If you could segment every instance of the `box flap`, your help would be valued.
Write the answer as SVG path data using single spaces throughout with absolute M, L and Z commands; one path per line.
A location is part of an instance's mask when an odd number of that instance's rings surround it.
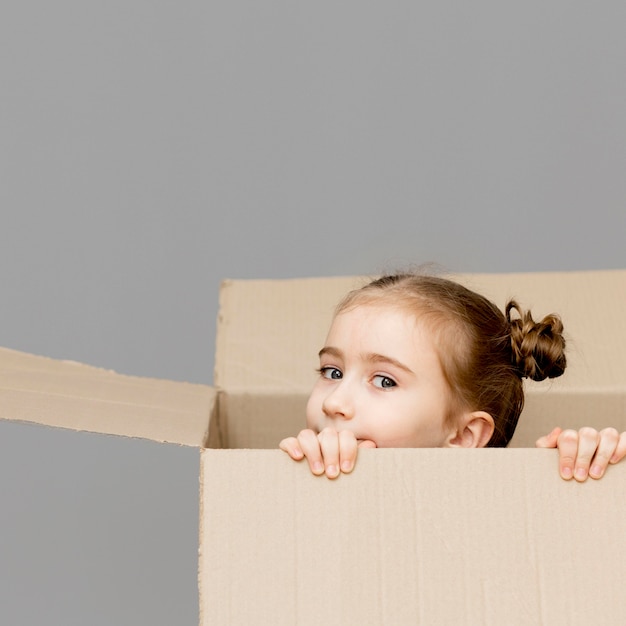
M 516 274 L 462 274 L 455 277 L 466 286 L 483 294 L 503 309 L 508 299 L 516 299 L 523 308 L 531 310 L 536 321 L 549 313 L 558 313 L 563 320 L 567 342 L 568 367 L 562 377 L 539 384 L 530 383 L 528 393 L 542 393 L 537 388 L 549 388 L 553 391 L 559 390 L 593 391 L 626 390 L 626 320 L 623 313 L 626 302 L 626 270 L 605 270 L 600 271 L 520 273 Z
M 354 473 L 334 480 L 312 476 L 304 463 L 296 464 L 280 451 L 202 450 L 202 508 L 200 562 L 200 592 L 201 624 L 343 625 L 348 624 L 492 624 L 585 626 L 590 623 L 621 626 L 626 622 L 626 597 L 622 591 L 626 573 L 626 464 L 611 466 L 603 479 L 582 484 L 562 481 L 557 474 L 557 455 L 555 450 L 485 449 L 478 450 L 425 449 L 419 450 L 362 450 Z
M 319 365 L 317 354 L 323 343 L 335 305 L 346 292 L 364 282 L 363 277 L 330 277 L 280 280 L 225 280 L 221 286 L 217 330 L 214 380 L 216 387 L 230 392 L 240 390 L 264 390 L 268 392 L 302 392 L 308 394 L 315 379 L 315 370 Z
M 25 421 L 71 429 L 144 438 L 159 441 L 200 447 L 204 445 L 208 437 L 209 422 L 215 403 L 215 391 L 209 386 L 122 375 L 114 372 L 79 363 L 36 356 L 0 347 L 0 419 Z

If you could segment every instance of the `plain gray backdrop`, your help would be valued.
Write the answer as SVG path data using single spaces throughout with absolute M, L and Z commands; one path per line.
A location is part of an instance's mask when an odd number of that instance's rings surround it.
M 373 273 L 432 260 L 453 271 L 497 272 L 626 268 L 626 50 L 624 2 L 567 0 L 548 2 L 335 1 L 331 2 L 142 0 L 26 2 L 7 1 L 0 8 L 0 345 L 47 356 L 80 361 L 127 373 L 211 384 L 218 289 L 223 278 L 272 278 Z M 0 423 L 0 622 L 9 624 L 197 624 L 197 450 Z M 105 496 L 116 508 L 102 511 L 97 502 Z

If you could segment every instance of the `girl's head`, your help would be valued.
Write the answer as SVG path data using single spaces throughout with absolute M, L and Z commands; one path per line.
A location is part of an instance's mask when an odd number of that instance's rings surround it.
M 552 314 L 537 323 L 512 300 L 507 304 L 504 314 L 489 300 L 457 283 L 439 277 L 407 273 L 385 276 L 349 293 L 338 305 L 325 346 L 320 353 L 320 377 L 313 390 L 307 408 L 307 425 L 319 431 L 326 425 L 353 431 L 358 439 L 372 439 L 380 447 L 426 447 L 450 445 L 503 447 L 507 445 L 514 433 L 524 400 L 522 378 L 541 380 L 562 375 L 566 365 L 561 320 Z

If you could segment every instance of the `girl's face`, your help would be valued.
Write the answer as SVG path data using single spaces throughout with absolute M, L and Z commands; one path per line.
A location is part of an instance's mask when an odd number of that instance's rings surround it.
M 378 303 L 358 306 L 337 315 L 331 325 L 324 348 L 320 352 L 320 376 L 314 387 L 307 405 L 307 426 L 317 432 L 328 426 L 338 430 L 351 430 L 358 440 L 372 440 L 379 447 L 440 447 L 445 445 L 452 435 L 453 426 L 445 424 L 450 406 L 451 393 L 442 371 L 439 359 L 427 328 L 414 317 L 401 309 Z

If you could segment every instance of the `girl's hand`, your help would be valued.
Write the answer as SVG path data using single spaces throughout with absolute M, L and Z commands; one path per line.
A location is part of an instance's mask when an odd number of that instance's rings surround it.
M 376 448 L 376 443 L 368 440 L 358 441 L 353 433 L 346 430 L 338 431 L 327 426 L 319 434 L 310 429 L 303 430 L 295 437 L 290 437 L 282 440 L 279 445 L 280 449 L 288 453 L 291 458 L 298 461 L 306 457 L 312 473 L 316 475 L 321 475 L 325 473 L 328 478 L 336 478 L 341 472 L 348 473 L 354 469 L 358 448 Z
M 562 478 L 566 480 L 573 478 L 582 483 L 589 476 L 594 479 L 598 479 L 603 476 L 609 463 L 614 465 L 626 456 L 626 432 L 619 434 L 615 428 L 606 428 L 598 432 L 594 429 L 589 427 L 583 427 L 579 431 L 567 429 L 555 428 L 552 432 L 538 439 L 535 445 L 540 448 L 559 448 L 559 471 Z

